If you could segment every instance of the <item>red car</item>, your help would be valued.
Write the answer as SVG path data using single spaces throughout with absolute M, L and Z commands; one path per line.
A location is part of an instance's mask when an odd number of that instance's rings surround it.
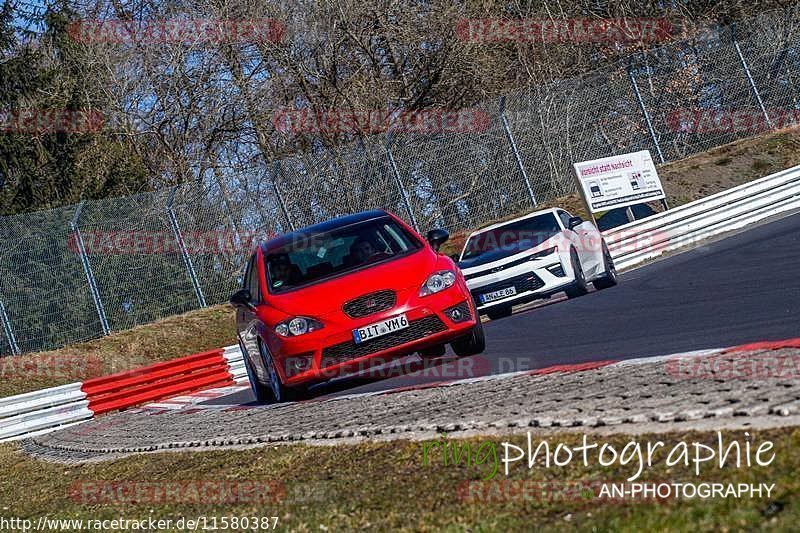
M 235 306 L 238 337 L 254 394 L 259 402 L 279 402 L 301 398 L 309 385 L 385 363 L 394 358 L 418 352 L 427 357 L 442 356 L 448 342 L 459 357 L 481 353 L 485 346 L 483 329 L 465 280 L 451 258 L 438 253 L 439 246 L 448 239 L 448 232 L 439 229 L 431 230 L 426 241 L 399 218 L 381 209 L 338 218 L 285 235 L 259 245 L 249 260 L 242 289 L 231 296 L 230 301 Z

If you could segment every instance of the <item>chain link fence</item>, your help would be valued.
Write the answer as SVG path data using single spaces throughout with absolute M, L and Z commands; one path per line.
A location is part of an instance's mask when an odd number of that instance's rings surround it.
M 736 27 L 722 27 L 702 37 L 652 50 L 604 70 L 536 87 L 476 106 L 472 111 L 488 118 L 480 128 L 464 132 L 421 135 L 404 132 L 373 136 L 359 144 L 301 154 L 277 162 L 232 163 L 227 167 L 214 167 L 213 180 L 130 197 L 85 202 L 77 206 L 0 218 L 0 354 L 6 355 L 51 349 L 146 323 L 165 316 L 224 302 L 239 284 L 244 259 L 256 241 L 343 214 L 379 207 L 391 210 L 422 231 L 439 226 L 454 232 L 472 228 L 494 219 L 525 210 L 573 191 L 572 163 L 646 148 L 661 162 L 673 161 L 759 132 L 757 127 L 730 127 L 729 112 L 761 117 L 768 128 L 785 127 L 799 110 L 800 20 L 797 8 L 763 15 Z

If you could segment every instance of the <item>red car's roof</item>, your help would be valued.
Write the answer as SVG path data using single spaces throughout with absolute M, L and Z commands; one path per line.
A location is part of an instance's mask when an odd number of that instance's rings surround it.
M 342 216 L 288 233 L 262 243 L 261 247 L 264 254 L 280 248 L 289 243 L 298 241 L 309 236 L 328 232 L 335 229 L 353 224 L 388 216 L 390 215 L 385 211 L 378 209 Z

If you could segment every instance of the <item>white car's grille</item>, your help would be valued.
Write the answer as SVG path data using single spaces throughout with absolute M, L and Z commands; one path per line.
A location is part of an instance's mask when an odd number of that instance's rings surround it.
M 487 285 L 471 290 L 471 293 L 476 303 L 480 304 L 479 295 L 489 293 L 511 287 L 515 287 L 517 294 L 529 291 L 533 291 L 537 290 L 546 284 L 536 274 L 528 273 L 522 275 L 495 283 Z

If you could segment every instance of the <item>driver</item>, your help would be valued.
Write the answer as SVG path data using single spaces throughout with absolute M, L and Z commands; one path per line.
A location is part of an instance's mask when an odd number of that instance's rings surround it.
M 283 286 L 292 282 L 293 274 L 292 264 L 287 254 L 278 254 L 270 259 L 270 274 L 272 287 L 277 288 Z
M 353 256 L 357 263 L 362 263 L 366 262 L 371 258 L 379 253 L 370 240 L 363 238 L 358 238 L 351 247 L 351 255 Z

